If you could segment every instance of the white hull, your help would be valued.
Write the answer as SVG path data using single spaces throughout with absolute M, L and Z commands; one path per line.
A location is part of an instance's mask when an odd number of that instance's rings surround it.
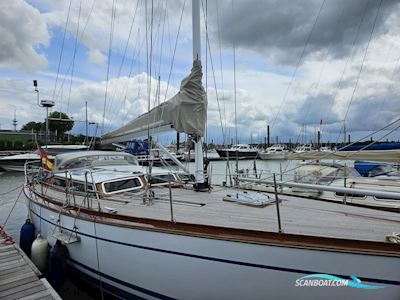
M 0 170 L 1 169 L 8 172 L 24 172 L 24 166 L 20 166 L 16 165 L 15 166 L 11 165 L 6 165 L 8 166 L 0 166 Z
M 284 299 L 400 299 L 399 261 L 398 257 L 346 253 L 255 244 L 166 233 L 125 227 L 121 227 L 77 219 L 76 224 L 80 242 L 68 245 L 71 266 L 94 278 L 98 278 L 100 273 L 102 282 L 130 294 L 146 298 L 177 299 Z M 353 275 L 359 277 L 364 284 L 386 286 L 377 290 L 365 290 L 348 287 L 295 287 L 296 279 L 312 273 L 324 273 L 346 276 Z M 58 231 L 56 223 L 59 214 L 28 199 L 31 218 L 37 229 L 53 244 L 54 240 L 51 236 L 53 232 Z M 60 214 L 60 224 L 64 232 L 71 232 L 74 224 L 74 218 Z M 96 239 L 99 260 L 96 259 Z
M 32 152 L 34 153 L 28 153 L 9 156 L 4 157 L 0 158 L 0 170 L 11 171 L 24 172 L 25 168 L 25 165 L 27 162 L 40 161 L 40 157 L 39 154 Z M 54 160 L 54 156 L 48 155 L 49 159 L 52 161 Z
M 274 153 L 260 152 L 259 155 L 262 160 L 285 160 L 287 157 L 287 153 L 283 152 L 279 153 Z

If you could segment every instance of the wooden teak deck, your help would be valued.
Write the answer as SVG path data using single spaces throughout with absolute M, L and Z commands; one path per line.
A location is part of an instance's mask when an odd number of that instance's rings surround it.
M 386 236 L 398 231 L 400 227 L 400 213 L 382 211 L 371 209 L 290 196 L 280 196 L 280 210 L 283 233 L 312 236 L 378 242 L 386 243 Z M 202 193 L 180 188 L 172 189 L 173 209 L 174 222 L 181 223 L 212 226 L 228 228 L 251 230 L 263 232 L 278 232 L 276 204 L 272 203 L 264 207 L 255 207 L 224 201 L 223 197 L 229 194 L 234 194 L 241 191 L 239 190 L 216 186 L 210 193 L 206 192 Z M 171 220 L 169 193 L 168 188 L 154 188 L 155 198 L 151 204 L 143 204 L 142 198 L 131 195 L 125 197 L 116 195 L 111 198 L 99 200 L 103 214 L 109 212 L 109 216 L 115 221 L 121 216 L 167 221 Z M 57 201 L 65 202 L 65 194 L 50 188 L 46 192 L 46 196 Z M 84 197 L 76 197 L 76 205 L 81 205 Z M 97 207 L 96 200 L 93 199 L 93 210 Z M 271 198 L 276 197 L 270 193 Z M 38 185 L 36 191 L 40 191 Z
M 27 300 L 44 299 L 61 299 L 45 278 L 41 278 L 42 274 L 16 244 L 6 245 L 0 238 L 0 299 L 4 300 L 21 299 Z

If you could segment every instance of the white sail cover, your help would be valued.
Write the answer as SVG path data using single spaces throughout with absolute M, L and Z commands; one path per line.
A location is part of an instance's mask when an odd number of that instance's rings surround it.
M 116 142 L 122 142 L 131 139 L 146 136 L 148 128 L 157 130 L 157 132 L 168 130 L 172 128 L 177 131 L 197 136 L 204 136 L 207 110 L 207 100 L 205 91 L 202 85 L 202 69 L 200 60 L 195 60 L 190 75 L 182 80 L 180 90 L 175 96 L 132 121 L 120 128 L 106 134 L 102 136 L 102 143 L 105 144 Z

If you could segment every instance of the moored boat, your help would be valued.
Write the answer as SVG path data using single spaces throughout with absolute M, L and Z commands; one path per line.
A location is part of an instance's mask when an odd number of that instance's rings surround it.
M 271 145 L 273 146 L 267 148 L 266 151 L 259 151 L 259 155 L 262 160 L 285 160 L 289 151 L 283 146 L 279 144 L 275 144 L 277 145 Z
M 294 153 L 306 153 L 313 152 L 315 151 L 312 146 L 311 144 L 303 144 L 305 145 L 301 145 L 297 146 L 294 150 Z
M 257 149 L 252 148 L 250 145 L 246 144 L 236 144 L 238 145 L 233 145 L 229 148 L 217 149 L 216 150 L 218 154 L 221 158 L 229 158 L 234 159 L 237 157 L 241 159 L 250 159 L 257 158 L 259 153 L 258 153 Z
M 386 237 L 396 230 L 400 223 L 399 214 L 287 196 L 280 196 L 280 208 L 282 215 L 280 231 L 275 201 L 259 206 L 244 205 L 222 200 L 228 195 L 237 195 L 242 190 L 220 187 L 211 193 L 201 194 L 194 191 L 174 174 L 167 171 L 155 171 L 156 181 L 144 173 L 145 168 L 137 165 L 134 160 L 119 153 L 109 153 L 99 159 L 100 152 L 81 155 L 77 153 L 58 157 L 54 172 L 41 171 L 42 176 L 27 173 L 27 183 L 24 189 L 31 219 L 39 232 L 53 244 L 58 239 L 66 243 L 69 251 L 69 264 L 77 274 L 102 287 L 105 291 L 123 298 L 137 296 L 146 298 L 177 299 L 193 298 L 193 290 L 197 290 L 198 297 L 239 299 L 248 294 L 255 299 L 263 298 L 266 294 L 284 298 L 324 297 L 335 299 L 341 295 L 356 298 L 365 292 L 348 286 L 344 289 L 334 289 L 327 295 L 324 289 L 299 289 L 296 285 L 297 280 L 311 274 L 331 274 L 347 280 L 351 274 L 358 277 L 363 284 L 380 288 L 375 293 L 386 299 L 394 299 L 400 290 L 397 265 L 400 255 L 398 245 L 386 242 Z M 243 277 L 252 284 L 243 284 Z M 273 194 L 263 194 L 273 200 Z
M 27 153 L 1 157 L 0 160 L 0 169 L 3 169 L 5 171 L 10 171 L 23 172 L 25 163 L 28 162 L 35 161 L 40 159 L 40 155 L 36 152 Z M 53 161 L 56 154 L 63 153 L 86 150 L 89 147 L 85 145 L 49 145 L 43 147 L 48 155 L 49 161 Z

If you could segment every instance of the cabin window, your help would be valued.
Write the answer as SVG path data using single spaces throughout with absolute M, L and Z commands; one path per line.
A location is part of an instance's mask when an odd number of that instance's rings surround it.
M 378 196 L 374 196 L 375 199 L 378 200 L 394 201 L 400 201 L 398 200 L 393 198 L 383 197 Z
M 56 186 L 65 187 L 66 185 L 66 183 L 65 179 L 58 178 L 54 178 L 53 184 Z
M 357 198 L 363 198 L 366 196 L 364 195 L 352 194 L 348 193 L 350 194 L 346 194 L 346 197 Z M 335 194 L 336 197 L 344 197 L 345 193 L 337 192 Z
M 174 183 L 175 183 L 176 179 L 175 178 L 172 174 L 164 174 L 162 175 L 153 175 L 148 178 L 149 183 L 153 185 L 162 184 L 168 184 L 169 182 Z
M 73 181 L 72 186 L 75 191 L 81 192 L 85 192 L 85 183 L 81 182 Z M 53 184 L 56 186 L 63 187 L 65 188 L 66 186 L 66 180 L 62 178 L 54 178 Z M 88 182 L 87 187 L 88 191 L 90 192 L 94 192 L 93 184 L 89 183 Z
M 75 191 L 84 192 L 85 192 L 85 183 L 77 182 L 73 182 L 73 187 Z M 93 185 L 88 183 L 87 186 L 87 188 L 89 192 L 93 192 L 94 191 L 93 186 Z
M 141 181 L 137 178 L 127 178 L 129 179 L 125 179 L 116 181 L 107 182 L 103 183 L 103 187 L 105 192 L 108 193 L 113 193 L 127 191 L 135 189 L 140 188 L 142 185 Z

